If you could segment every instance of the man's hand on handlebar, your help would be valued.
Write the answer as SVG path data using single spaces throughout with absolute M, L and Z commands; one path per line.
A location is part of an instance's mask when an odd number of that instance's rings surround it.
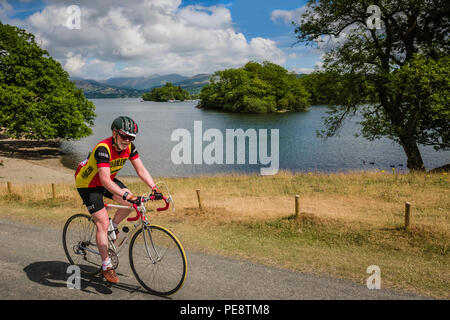
M 123 199 L 126 200 L 131 203 L 135 204 L 139 206 L 141 202 L 141 198 L 133 195 L 131 192 L 125 192 L 123 196 Z
M 156 186 L 155 185 L 152 189 L 151 195 L 149 195 L 154 197 L 154 200 L 159 200 L 163 199 L 163 197 L 162 193 L 158 190 Z
M 134 196 L 130 199 L 127 199 L 127 201 L 138 206 L 142 205 L 141 204 L 142 199 L 143 198 Z
M 125 192 L 123 195 L 123 199 L 128 201 L 129 202 L 138 206 L 140 206 L 143 201 L 154 200 L 164 200 L 163 195 L 158 189 L 155 185 L 152 189 L 151 193 L 148 198 L 144 197 L 139 197 L 135 196 L 130 192 Z

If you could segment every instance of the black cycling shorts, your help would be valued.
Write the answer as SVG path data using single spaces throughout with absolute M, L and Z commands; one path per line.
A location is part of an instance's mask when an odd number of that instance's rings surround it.
M 92 188 L 77 188 L 77 192 L 78 191 L 82 199 L 84 204 L 87 208 L 90 214 L 93 214 L 105 207 L 104 206 L 103 197 L 106 197 L 112 200 L 113 194 L 103 187 L 94 187 Z M 114 178 L 113 182 L 114 182 L 122 189 L 127 188 L 119 179 Z

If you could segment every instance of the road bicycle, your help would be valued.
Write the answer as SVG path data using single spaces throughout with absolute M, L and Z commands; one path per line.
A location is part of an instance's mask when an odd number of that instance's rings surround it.
M 114 270 L 119 266 L 119 254 L 131 238 L 129 249 L 129 261 L 133 274 L 141 285 L 152 294 L 167 296 L 173 294 L 181 288 L 185 280 L 187 272 L 187 259 L 181 243 L 173 233 L 164 227 L 150 224 L 145 213 L 154 210 L 146 210 L 145 203 L 149 201 L 163 200 L 166 206 L 155 210 L 163 211 L 168 209 L 170 204 L 174 205 L 173 199 L 164 183 L 164 186 L 168 196 L 164 196 L 160 193 L 139 196 L 138 201 L 129 206 L 110 204 L 105 204 L 105 208 L 127 208 L 136 210 L 136 216 L 127 218 L 127 221 L 134 222 L 133 230 L 128 233 L 124 226 L 122 232 L 126 232 L 126 236 L 115 241 L 108 235 L 109 243 L 108 251 Z M 96 243 L 96 225 L 90 215 L 80 213 L 72 216 L 66 221 L 63 231 L 63 245 L 66 256 L 71 264 L 79 266 L 82 274 L 89 275 L 100 274 L 102 261 Z M 158 189 L 161 190 L 159 185 L 163 183 L 157 183 Z

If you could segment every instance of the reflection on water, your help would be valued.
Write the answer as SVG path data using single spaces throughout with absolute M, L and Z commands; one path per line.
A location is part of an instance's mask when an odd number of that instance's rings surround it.
M 195 102 L 166 103 L 141 102 L 137 99 L 93 99 L 97 115 L 92 135 L 79 141 L 63 143 L 63 150 L 69 154 L 63 160 L 65 165 L 73 168 L 88 155 L 95 144 L 111 135 L 110 125 L 118 115 L 128 115 L 139 124 L 139 135 L 135 142 L 137 148 L 145 165 L 153 176 L 191 176 L 201 174 L 228 173 L 260 173 L 261 163 L 249 164 L 248 153 L 249 149 L 247 140 L 245 164 L 213 164 L 174 164 L 171 159 L 171 151 L 179 142 L 170 140 L 175 129 L 187 129 L 191 134 L 192 142 L 191 163 L 194 163 L 194 121 L 202 121 L 202 133 L 209 129 L 218 129 L 225 138 L 227 129 L 263 129 L 279 129 L 279 170 L 333 172 L 353 170 L 389 170 L 393 167 L 400 171 L 406 171 L 406 157 L 401 147 L 387 139 L 378 140 L 371 142 L 355 135 L 359 130 L 358 119 L 351 119 L 346 122 L 339 136 L 323 140 L 316 136 L 317 130 L 323 129 L 323 119 L 326 115 L 327 108 L 323 106 L 312 106 L 308 112 L 252 115 L 232 114 L 195 108 Z M 437 152 L 431 147 L 420 147 L 427 170 L 450 162 L 450 152 Z M 134 169 L 128 162 L 119 174 L 125 175 L 135 175 Z M 213 141 L 203 141 L 200 151 Z M 224 158 L 226 152 L 224 140 Z

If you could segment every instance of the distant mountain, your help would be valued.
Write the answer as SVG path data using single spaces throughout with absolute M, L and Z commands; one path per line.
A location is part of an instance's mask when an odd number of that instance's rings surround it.
M 102 83 L 111 86 L 130 89 L 144 90 L 148 90 L 154 87 L 165 85 L 166 82 L 176 83 L 190 78 L 176 74 L 161 75 L 155 74 L 148 77 L 118 77 L 110 78 L 100 82 Z
M 210 74 L 199 74 L 189 78 L 181 81 L 175 82 L 174 81 L 173 85 L 178 86 L 187 91 L 191 94 L 199 94 L 201 90 L 205 85 L 209 84 L 209 80 L 211 76 Z
M 136 97 L 140 97 L 146 90 L 141 90 L 122 88 L 113 86 L 109 86 L 94 80 L 83 79 L 79 78 L 71 78 L 70 80 L 74 82 L 77 88 L 82 89 L 84 94 L 86 98 L 90 99 L 99 98 L 115 98 Z
M 82 89 L 87 99 L 88 98 L 111 98 L 134 97 L 139 97 L 144 93 L 150 91 L 152 88 L 164 86 L 166 82 L 171 82 L 173 85 L 180 86 L 191 94 L 198 94 L 204 86 L 209 83 L 210 74 L 199 74 L 192 77 L 187 77 L 176 74 L 161 75 L 155 74 L 148 77 L 120 77 L 110 78 L 106 80 L 97 80 L 84 79 L 77 77 L 71 77 L 72 80 L 78 88 Z

